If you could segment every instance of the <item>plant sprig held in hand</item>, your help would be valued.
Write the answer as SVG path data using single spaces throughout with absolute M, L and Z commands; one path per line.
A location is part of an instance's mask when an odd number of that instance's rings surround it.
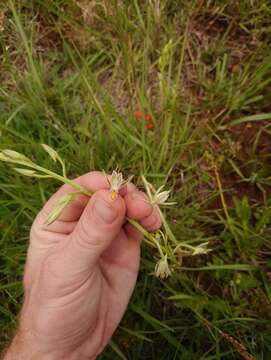
M 143 235 L 146 243 L 157 250 L 156 263 L 154 274 L 161 279 L 165 279 L 172 274 L 172 272 L 180 267 L 182 263 L 182 258 L 186 256 L 192 256 L 200 254 L 205 254 L 211 251 L 208 247 L 208 242 L 193 246 L 187 243 L 178 241 L 172 231 L 160 207 L 163 206 L 172 206 L 177 203 L 167 201 L 170 195 L 170 191 L 164 189 L 165 185 L 160 186 L 157 190 L 150 184 L 143 175 L 141 176 L 145 187 L 149 201 L 152 205 L 158 209 L 162 222 L 164 231 L 149 232 L 136 221 L 127 217 L 127 221 L 140 231 Z M 22 175 L 37 178 L 52 178 L 69 185 L 73 187 L 76 191 L 65 195 L 58 200 L 53 209 L 46 220 L 47 226 L 57 220 L 66 205 L 73 201 L 76 196 L 82 194 L 91 197 L 92 193 L 74 181 L 71 180 L 67 177 L 65 163 L 58 153 L 52 148 L 45 144 L 40 144 L 54 162 L 60 163 L 62 170 L 62 176 L 37 164 L 21 153 L 8 149 L 0 151 L 0 160 L 12 164 L 20 165 L 20 167 L 12 167 L 15 171 Z M 126 181 L 123 177 L 122 173 L 114 170 L 111 175 L 104 174 L 109 184 L 112 200 L 117 197 L 122 187 L 132 180 L 130 176 Z

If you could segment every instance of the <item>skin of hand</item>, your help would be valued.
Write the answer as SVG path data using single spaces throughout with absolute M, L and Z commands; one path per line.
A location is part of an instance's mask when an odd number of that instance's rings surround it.
M 149 231 L 158 229 L 161 223 L 157 209 L 153 208 L 144 194 L 137 189 L 135 185 L 129 183 L 120 192 L 116 199 L 112 200 L 107 180 L 101 172 L 91 172 L 74 180 L 93 193 L 91 198 L 79 194 L 73 202 L 66 206 L 58 219 L 50 225 L 45 225 L 45 220 L 59 198 L 75 189 L 65 184 L 50 198 L 36 218 L 31 228 L 30 241 L 24 275 L 24 285 L 25 297 L 21 313 L 17 332 L 4 360 L 57 359 L 74 360 L 95 359 L 108 343 L 124 313 L 136 283 L 140 260 L 140 243 L 143 237 L 134 227 L 125 221 L 125 216 L 136 220 Z

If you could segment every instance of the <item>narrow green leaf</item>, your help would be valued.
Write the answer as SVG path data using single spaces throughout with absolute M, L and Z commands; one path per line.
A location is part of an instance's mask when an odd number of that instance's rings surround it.
M 228 127 L 235 126 L 243 123 L 256 121 L 271 120 L 271 113 L 266 113 L 264 114 L 260 114 L 252 115 L 240 118 L 233 121 L 228 124 L 219 127 L 220 130 L 226 129 Z
M 151 342 L 153 341 L 139 332 L 129 329 L 125 327 L 122 327 L 120 326 L 121 329 L 131 335 L 141 340 L 148 341 L 146 342 Z
M 161 328 L 162 328 L 166 329 L 170 331 L 174 331 L 171 327 L 167 326 L 164 322 L 160 321 L 149 314 L 137 306 L 133 304 L 130 305 L 130 306 L 133 311 L 137 313 L 149 323 L 157 326 L 157 325 Z
M 195 298 L 197 297 L 186 294 L 175 294 L 177 295 L 170 296 L 169 299 L 172 300 L 195 300 Z
M 111 339 L 109 346 L 110 344 L 110 346 L 115 352 L 119 357 L 120 359 L 127 360 L 127 358 L 120 349 L 118 345 L 114 342 Z
M 196 268 L 182 267 L 181 266 L 181 270 L 192 271 L 214 270 L 228 270 L 247 271 L 257 271 L 258 269 L 256 266 L 247 264 L 226 264 L 224 265 L 211 265 L 203 267 Z

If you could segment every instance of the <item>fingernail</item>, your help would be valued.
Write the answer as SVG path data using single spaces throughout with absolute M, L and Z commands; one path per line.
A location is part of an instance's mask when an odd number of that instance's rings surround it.
M 107 223 L 111 223 L 117 218 L 118 214 L 116 210 L 108 203 L 102 199 L 100 198 L 98 198 L 94 205 L 94 213 L 103 221 Z

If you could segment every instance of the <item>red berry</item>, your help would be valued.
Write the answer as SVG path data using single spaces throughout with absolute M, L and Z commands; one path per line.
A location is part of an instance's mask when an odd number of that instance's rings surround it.
M 136 118 L 137 119 L 143 118 L 142 117 L 143 115 L 141 111 L 136 111 L 135 110 L 134 115 Z
M 154 124 L 150 122 L 150 123 L 147 124 L 147 129 L 153 129 L 154 128 Z

